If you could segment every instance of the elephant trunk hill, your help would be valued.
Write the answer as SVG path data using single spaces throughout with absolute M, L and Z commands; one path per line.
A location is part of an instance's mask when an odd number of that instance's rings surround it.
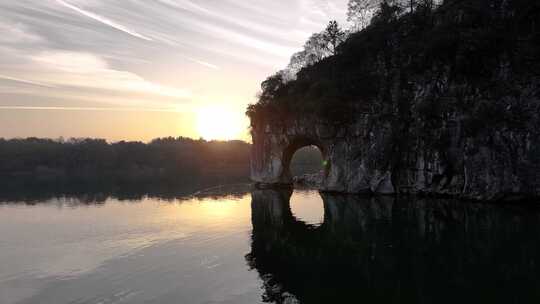
M 445 195 L 477 200 L 510 200 L 539 198 L 540 191 L 540 4 L 536 1 L 522 1 L 452 0 L 435 5 L 427 0 L 405 9 L 384 1 L 366 28 L 349 36 L 337 49 L 334 55 L 300 69 L 294 80 L 286 80 L 279 74 L 269 77 L 263 84 L 259 102 L 248 107 L 253 139 L 251 173 L 254 182 L 267 185 L 291 184 L 292 178 L 288 168 L 294 152 L 307 145 L 314 145 L 320 149 L 325 161 L 321 190 L 350 193 L 417 193 Z

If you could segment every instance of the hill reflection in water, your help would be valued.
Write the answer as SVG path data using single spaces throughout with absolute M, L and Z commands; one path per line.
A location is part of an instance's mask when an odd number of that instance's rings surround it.
M 324 209 L 324 222 L 319 226 L 309 225 L 293 217 L 290 206 L 291 191 L 257 190 L 252 192 L 252 249 L 246 258 L 250 266 L 258 271 L 264 283 L 264 298 L 266 302 L 283 303 L 298 300 L 302 303 L 349 303 L 353 301 L 384 303 L 396 302 L 405 303 L 530 303 L 540 301 L 540 252 L 539 247 L 540 215 L 537 210 L 529 208 L 467 203 L 444 199 L 419 199 L 384 197 L 368 198 L 364 197 L 322 194 Z

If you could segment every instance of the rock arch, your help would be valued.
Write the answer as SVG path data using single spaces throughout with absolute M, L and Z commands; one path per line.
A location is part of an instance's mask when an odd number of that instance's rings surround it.
M 320 137 L 316 129 L 315 131 L 299 124 L 292 128 L 288 128 L 284 126 L 266 125 L 262 128 L 252 128 L 253 146 L 251 158 L 251 178 L 258 184 L 263 186 L 278 185 L 292 185 L 292 177 L 290 173 L 290 164 L 294 154 L 303 147 L 310 146 L 314 146 L 318 148 L 325 163 L 327 164 L 325 169 L 324 180 L 326 180 L 330 172 L 331 164 L 330 154 L 331 148 L 331 142 Z
M 366 193 L 394 193 L 389 171 L 384 171 L 370 167 L 379 163 L 371 161 L 372 156 L 378 156 L 362 144 L 362 138 L 369 129 L 362 126 L 353 125 L 349 126 L 364 131 L 352 137 L 347 127 L 335 125 L 312 118 L 307 118 L 284 120 L 277 122 L 268 122 L 252 125 L 252 138 L 253 142 L 251 158 L 251 178 L 257 185 L 262 187 L 286 185 L 292 185 L 292 179 L 289 169 L 290 162 L 295 152 L 303 147 L 311 145 L 318 147 L 321 153 L 325 166 L 320 190 L 331 192 Z

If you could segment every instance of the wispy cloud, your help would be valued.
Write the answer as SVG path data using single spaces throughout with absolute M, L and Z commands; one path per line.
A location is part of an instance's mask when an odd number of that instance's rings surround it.
M 0 75 L 0 80 L 6 80 L 24 84 L 36 86 L 40 87 L 51 88 L 56 88 L 56 86 L 40 82 L 14 77 L 4 75 Z
M 165 86 L 150 82 L 135 74 L 130 72 L 112 69 L 105 60 L 93 54 L 76 52 L 69 52 L 56 51 L 39 53 L 31 58 L 41 68 L 40 72 L 47 77 L 49 83 L 56 85 L 102 89 L 159 95 L 167 97 L 184 98 L 190 98 L 193 94 L 188 90 Z
M 208 14 L 206 13 L 211 13 L 211 11 L 201 6 L 196 4 L 189 0 L 156 0 L 171 7 L 178 8 L 186 10 L 193 12 L 203 13 Z
M 80 107 L 58 106 L 0 106 L 0 110 L 24 110 L 37 111 L 41 110 L 54 111 L 103 111 L 107 112 L 111 111 L 118 112 L 180 112 L 178 109 L 170 108 L 142 108 L 123 107 L 119 108 L 109 107 Z
M 212 69 L 219 70 L 220 68 L 216 65 L 203 61 L 193 58 L 184 55 L 183 57 L 190 61 L 204 66 Z
M 87 17 L 95 20 L 130 35 L 144 40 L 150 41 L 154 40 L 149 37 L 143 35 L 122 25 L 115 22 L 97 14 L 87 11 L 76 6 L 66 2 L 62 0 L 56 0 L 56 2 L 81 14 Z
M 70 113 L 61 114 L 61 111 L 160 111 L 167 112 L 176 110 L 187 112 L 206 104 L 220 104 L 242 110 L 246 104 L 253 102 L 264 78 L 287 64 L 291 55 L 300 49 L 311 33 L 322 30 L 329 19 L 345 20 L 346 0 L 85 0 L 0 0 L 0 106 L 0 110 L 22 110 L 13 115 L 17 117 L 34 117 L 31 111 L 59 111 L 51 114 L 68 117 Z M 9 133 L 6 129 L 15 129 L 0 119 L 0 137 Z M 104 113 L 93 113 L 94 117 Z
M 0 44 L 25 44 L 32 43 L 43 42 L 43 38 L 35 34 L 30 32 L 21 24 L 9 24 L 0 22 L 0 32 L 2 32 L 2 35 L 0 35 Z

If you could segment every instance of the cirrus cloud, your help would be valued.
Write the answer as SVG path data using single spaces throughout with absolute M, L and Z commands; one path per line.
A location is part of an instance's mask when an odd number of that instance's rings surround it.
M 56 0 L 57 3 L 75 11 L 82 15 L 97 21 L 101 23 L 138 38 L 149 41 L 152 41 L 152 39 L 141 34 L 124 26 L 106 18 L 97 14 L 88 11 L 80 8 L 65 1 L 61 0 Z
M 19 0 L 0 2 L 0 111 L 4 109 L 37 111 L 51 109 L 62 109 L 93 112 L 109 109 L 142 109 L 161 111 L 189 110 L 209 104 L 220 104 L 242 112 L 246 105 L 254 101 L 261 80 L 287 64 L 291 55 L 300 49 L 311 33 L 322 30 L 329 19 L 345 20 L 346 0 L 222 0 L 218 1 L 202 0 Z M 0 121 L 0 131 L 10 127 Z

